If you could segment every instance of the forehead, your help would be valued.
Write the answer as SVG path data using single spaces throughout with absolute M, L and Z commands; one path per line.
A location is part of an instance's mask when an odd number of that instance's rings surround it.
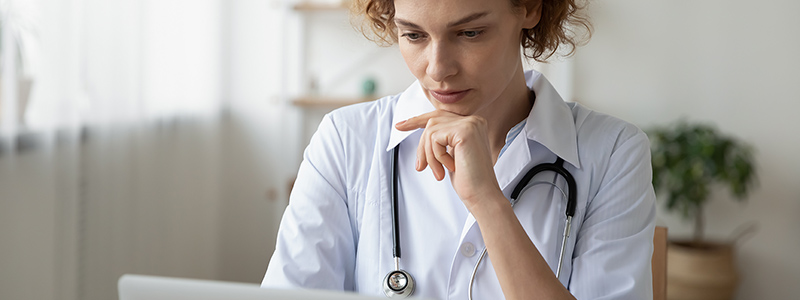
M 394 0 L 395 12 L 395 19 L 406 21 L 422 26 L 430 25 L 428 26 L 446 25 L 472 15 L 484 13 L 489 18 L 497 18 L 500 16 L 511 12 L 511 8 L 510 0 Z

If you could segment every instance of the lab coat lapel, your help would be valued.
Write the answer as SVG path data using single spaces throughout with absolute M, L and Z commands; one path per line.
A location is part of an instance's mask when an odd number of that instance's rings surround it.
M 526 169 L 530 163 L 531 159 L 531 154 L 526 136 L 525 128 L 511 143 L 507 148 L 501 157 L 500 156 L 495 164 L 494 169 L 498 183 L 507 198 L 511 192 L 509 184 L 522 174 Z

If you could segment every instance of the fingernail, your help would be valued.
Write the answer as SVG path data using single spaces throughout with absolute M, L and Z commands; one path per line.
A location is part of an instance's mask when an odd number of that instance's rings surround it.
M 397 123 L 396 122 L 396 126 L 400 126 L 404 124 L 407 120 L 402 120 L 404 121 L 401 121 Z

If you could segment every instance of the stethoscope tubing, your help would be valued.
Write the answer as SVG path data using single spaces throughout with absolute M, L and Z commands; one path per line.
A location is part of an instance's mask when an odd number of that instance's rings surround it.
M 561 271 L 567 243 L 571 229 L 572 216 L 567 216 L 564 231 L 561 248 L 560 249 L 558 265 L 556 271 L 556 277 L 560 280 Z M 481 253 L 478 260 L 475 265 L 471 274 L 468 289 L 468 300 L 472 300 L 472 294 L 474 282 L 479 267 L 484 257 L 487 252 L 487 248 L 484 248 Z M 520 194 L 529 188 L 537 185 L 544 184 L 550 185 L 561 193 L 562 197 L 569 200 L 569 198 L 562 188 L 557 185 L 553 182 L 543 181 L 537 181 L 530 184 L 526 184 L 524 188 L 520 190 Z M 513 209 L 519 199 L 515 198 L 511 201 L 512 209 Z
M 396 270 L 399 270 L 399 258 L 401 257 L 400 234 L 399 224 L 398 201 L 399 198 L 398 193 L 398 172 L 397 163 L 399 155 L 398 144 L 393 150 L 391 161 L 392 185 L 391 183 L 392 203 L 392 219 L 393 241 L 393 256 L 398 265 Z
M 558 157 L 555 163 L 544 163 L 537 165 L 527 172 L 515 187 L 510 196 L 511 202 L 516 202 L 516 200 L 523 190 L 534 176 L 544 171 L 552 171 L 562 176 L 567 182 L 568 191 L 567 206 L 565 210 L 565 214 L 567 217 L 574 216 L 577 204 L 577 189 L 575 180 L 571 173 L 563 167 L 564 160 L 562 158 Z
M 399 145 L 393 149 L 391 160 L 391 171 L 393 179 L 391 184 L 392 204 L 393 253 L 395 270 L 387 274 L 384 279 L 383 286 L 385 295 L 390 298 L 405 298 L 410 296 L 415 291 L 415 282 L 413 276 L 408 272 L 400 268 L 400 259 L 401 255 L 398 207 L 398 173 L 397 162 L 399 154 Z M 397 276 L 404 279 L 395 281 Z M 405 282 L 398 286 L 394 286 L 400 282 Z
M 552 171 L 562 176 L 567 182 L 568 193 L 565 195 L 564 191 L 553 182 L 534 182 L 534 185 L 543 183 L 550 184 L 561 192 L 567 199 L 567 203 L 565 213 L 566 218 L 561 248 L 559 252 L 559 259 L 555 277 L 560 278 L 567 242 L 571 228 L 571 223 L 574 216 L 577 204 L 577 191 L 575 180 L 571 173 L 563 167 L 564 160 L 558 157 L 555 163 L 543 163 L 535 166 L 527 172 L 515 187 L 510 196 L 512 207 L 517 203 L 519 195 L 528 187 L 528 184 L 535 175 L 544 171 Z M 399 223 L 398 206 L 398 171 L 399 144 L 392 149 L 390 160 L 392 179 L 391 187 L 392 205 L 393 255 L 395 266 L 395 271 L 388 273 L 401 272 L 407 275 L 411 289 L 407 294 L 404 290 L 399 293 L 389 293 L 387 287 L 385 290 L 387 297 L 391 297 L 395 296 L 406 297 L 413 293 L 413 278 L 407 272 L 400 269 L 399 262 L 401 255 Z M 468 298 L 472 300 L 472 293 L 475 277 L 478 269 L 487 251 L 485 247 L 482 251 L 470 277 L 468 293 Z

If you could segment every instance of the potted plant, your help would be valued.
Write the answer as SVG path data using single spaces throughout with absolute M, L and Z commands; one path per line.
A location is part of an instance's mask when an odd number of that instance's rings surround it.
M 653 185 L 660 200 L 666 201 L 666 208 L 670 211 L 677 211 L 686 219 L 692 219 L 694 223 L 694 238 L 687 240 L 671 241 L 668 250 L 668 299 L 728 299 L 732 298 L 738 280 L 735 271 L 732 242 L 712 242 L 704 239 L 704 207 L 707 203 L 714 185 L 721 184 L 728 187 L 735 199 L 743 201 L 753 185 L 756 177 L 752 147 L 732 137 L 723 135 L 711 126 L 680 121 L 675 124 L 648 130 L 651 146 L 653 174 Z

